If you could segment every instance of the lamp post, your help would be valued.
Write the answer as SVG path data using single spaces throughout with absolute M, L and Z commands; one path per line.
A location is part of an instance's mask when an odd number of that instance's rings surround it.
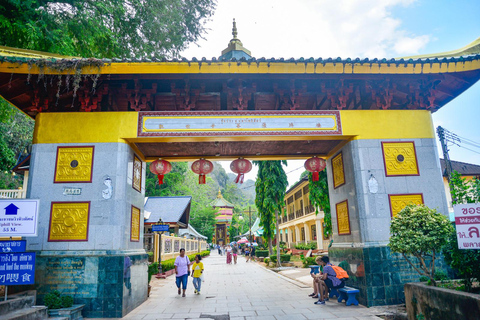
M 160 217 L 157 223 L 158 224 L 152 225 L 152 231 L 158 234 L 159 234 L 159 252 L 158 250 L 159 259 L 158 264 L 159 262 L 158 271 L 160 275 L 162 272 L 161 258 L 162 248 L 162 243 L 161 236 L 163 233 L 164 232 L 169 230 L 169 225 L 164 223 L 163 222 L 161 218 Z

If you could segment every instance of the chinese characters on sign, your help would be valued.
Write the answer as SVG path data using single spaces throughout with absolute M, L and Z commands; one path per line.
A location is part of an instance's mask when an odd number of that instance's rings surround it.
M 0 285 L 21 285 L 34 284 L 35 258 L 35 253 L 29 253 L 18 253 L 0 254 Z
M 476 203 L 472 204 L 464 204 L 454 205 L 454 209 L 456 230 L 459 249 L 480 249 L 480 203 Z
M 305 133 L 319 135 L 329 135 L 342 134 L 340 116 L 339 111 L 314 111 L 298 112 L 292 111 L 279 114 L 264 112 L 256 112 L 252 111 L 241 114 L 234 114 L 227 112 L 191 112 L 179 114 L 174 112 L 169 113 L 161 112 L 140 112 L 138 136 L 172 136 L 188 134 L 223 135 L 301 135 Z

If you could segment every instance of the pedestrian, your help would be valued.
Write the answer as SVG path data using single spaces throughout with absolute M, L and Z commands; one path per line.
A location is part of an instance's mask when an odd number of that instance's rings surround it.
M 204 266 L 202 262 L 201 261 L 201 255 L 196 255 L 195 257 L 195 261 L 192 266 L 192 270 L 193 284 L 195 289 L 194 292 L 196 294 L 200 294 L 201 287 L 201 283 L 203 279 Z
M 183 292 L 182 297 L 186 296 L 185 292 L 187 287 L 188 277 L 190 273 L 190 262 L 188 256 L 185 255 L 185 250 L 186 249 L 182 248 L 180 250 L 180 254 L 175 260 L 174 264 L 175 268 L 176 280 L 176 285 L 178 289 L 178 293 L 180 296 L 181 292 L 180 284 L 182 284 L 182 286 Z
M 338 278 L 336 273 L 332 266 L 333 266 L 329 261 L 329 256 L 322 256 L 317 263 L 323 266 L 323 271 L 318 281 L 318 287 L 319 285 L 318 292 L 319 300 L 314 304 L 325 304 L 325 301 L 328 300 L 328 293 L 332 288 L 337 289 L 343 288 L 345 285 L 345 280 Z M 344 269 L 339 268 L 344 272 Z
M 226 257 L 226 262 L 227 264 L 231 264 L 232 262 L 232 250 L 230 246 L 231 245 L 227 246 L 226 253 L 227 259 Z
M 254 245 L 252 243 L 250 255 L 251 260 L 255 260 L 255 253 L 256 249 Z
M 217 245 L 218 253 L 220 255 L 222 255 L 221 250 L 221 249 L 220 245 Z
M 250 247 L 247 245 L 245 248 L 245 252 L 246 262 L 248 262 L 250 258 Z
M 237 259 L 238 249 L 236 244 L 235 243 L 232 249 L 234 264 L 238 263 L 237 262 Z

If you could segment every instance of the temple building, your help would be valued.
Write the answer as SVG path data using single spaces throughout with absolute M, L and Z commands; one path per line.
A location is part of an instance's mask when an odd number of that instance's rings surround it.
M 367 306 L 404 303 L 403 284 L 419 277 L 416 271 L 399 255 L 392 253 L 388 246 L 390 220 L 408 203 L 422 203 L 448 215 L 448 207 L 431 115 L 480 80 L 480 38 L 460 50 L 405 59 L 363 58 L 253 58 L 239 40 L 234 26 L 233 38 L 220 58 L 166 59 L 162 57 L 135 59 L 81 59 L 21 49 L 0 47 L 0 96 L 35 120 L 35 127 L 26 198 L 41 199 L 39 206 L 38 236 L 27 238 L 27 251 L 36 252 L 36 279 L 37 296 L 40 304 L 48 291 L 59 288 L 85 305 L 84 317 L 123 317 L 147 299 L 147 255 L 143 247 L 145 199 L 145 173 L 148 163 L 161 158 L 169 162 L 199 159 L 229 161 L 242 157 L 251 160 L 280 160 L 307 159 L 314 156 L 326 159 L 332 221 L 333 243 L 327 252 L 332 262 L 349 266 L 349 285 L 359 289 L 358 301 Z M 220 193 L 211 205 L 218 209 L 215 243 L 229 243 L 227 232 L 234 206 L 225 201 Z M 73 268 L 81 286 L 64 282 Z M 115 283 L 103 285 L 107 272 L 115 273 Z M 302 208 L 309 205 L 302 193 Z M 440 260 L 437 270 L 447 269 Z M 72 189 L 78 190 L 78 195 L 65 192 Z M 128 279 L 124 269 L 128 264 Z
M 316 242 L 317 249 L 322 250 L 327 250 L 331 237 L 332 236 L 324 237 L 324 212 L 319 207 L 317 215 L 314 207 L 310 201 L 309 184 L 308 177 L 304 177 L 286 191 L 285 198 L 285 213 L 281 218 L 279 223 L 280 235 L 280 241 L 285 242 L 289 248 L 295 248 L 295 245 Z
M 216 220 L 214 236 L 211 242 L 215 244 L 224 245 L 230 243 L 230 238 L 228 233 L 228 229 L 230 226 L 233 217 L 233 213 L 234 205 L 225 199 L 223 197 L 219 189 L 216 199 L 210 204 L 213 208 L 217 210 L 215 214 L 215 218 Z

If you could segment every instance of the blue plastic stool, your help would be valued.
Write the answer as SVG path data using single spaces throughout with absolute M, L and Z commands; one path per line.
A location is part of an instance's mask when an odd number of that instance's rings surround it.
M 340 295 L 337 289 L 333 288 L 330 290 L 329 297 L 330 298 L 334 298 L 336 296 L 338 299 L 340 296 Z
M 359 292 L 359 290 L 354 288 L 346 287 L 344 287 L 337 290 L 340 292 L 340 296 L 337 301 L 339 302 L 339 303 L 346 299 L 346 305 L 348 306 L 353 304 L 354 305 L 358 305 L 358 302 L 355 295 Z
M 318 274 L 319 272 L 319 266 L 317 265 L 310 265 L 309 267 L 311 268 L 311 272 L 310 273 Z

